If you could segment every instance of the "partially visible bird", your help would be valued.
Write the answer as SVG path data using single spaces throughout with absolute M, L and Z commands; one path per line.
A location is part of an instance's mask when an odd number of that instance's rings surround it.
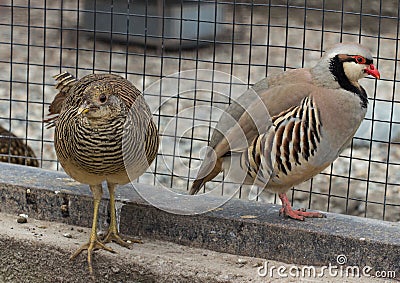
M 115 208 L 115 191 L 116 185 L 122 185 L 134 180 L 145 172 L 155 158 L 158 150 L 159 141 L 158 132 L 149 108 L 139 90 L 127 80 L 120 76 L 111 74 L 94 74 L 88 75 L 78 80 L 69 73 L 65 72 L 54 77 L 57 82 L 56 88 L 59 92 L 55 97 L 49 108 L 50 115 L 56 115 L 44 121 L 50 122 L 50 127 L 55 126 L 54 142 L 57 156 L 66 173 L 79 182 L 90 185 L 94 200 L 94 211 L 93 222 L 89 242 L 80 247 L 71 257 L 72 260 L 84 250 L 88 250 L 88 258 L 89 272 L 93 274 L 92 261 L 92 252 L 97 249 L 104 249 L 113 253 L 113 250 L 103 244 L 113 241 L 125 247 L 130 245 L 122 239 L 118 231 Z M 102 187 L 103 180 L 107 182 L 110 198 L 111 222 L 107 233 L 102 241 L 97 237 L 98 208 L 103 194 Z
M 0 125 L 0 162 L 4 162 L 17 164 L 31 166 L 35 167 L 39 167 L 39 163 L 32 149 L 19 138 L 9 131 L 4 128 Z
M 218 122 L 209 144 L 212 150 L 208 151 L 196 178 L 191 187 L 190 194 L 196 194 L 204 184 L 212 179 L 222 171 L 232 170 L 230 176 L 242 178 L 238 182 L 255 185 L 278 194 L 282 202 L 280 214 L 303 221 L 305 217 L 324 217 L 320 212 L 307 212 L 303 209 L 293 210 L 286 194 L 289 189 L 313 177 L 332 163 L 349 143 L 366 114 L 368 99 L 366 91 L 357 81 L 369 75 L 379 79 L 381 75 L 374 65 L 371 53 L 359 44 L 341 43 L 326 51 L 322 58 L 310 69 L 295 69 L 262 79 L 229 106 Z M 247 144 L 245 148 L 233 148 L 241 134 Z M 272 119 L 268 119 L 268 111 Z

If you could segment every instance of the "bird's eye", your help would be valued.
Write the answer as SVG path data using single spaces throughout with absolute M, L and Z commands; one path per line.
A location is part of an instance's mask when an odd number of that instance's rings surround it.
M 364 57 L 357 55 L 355 56 L 353 56 L 353 57 L 357 63 L 362 64 L 366 64 L 366 59 Z
M 108 97 L 104 94 L 101 94 L 99 97 L 99 101 L 102 103 L 106 102 L 107 98 Z

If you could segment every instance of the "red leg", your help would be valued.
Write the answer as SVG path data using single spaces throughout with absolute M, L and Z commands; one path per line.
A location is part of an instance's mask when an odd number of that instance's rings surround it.
M 280 215 L 286 216 L 294 219 L 303 221 L 305 217 L 306 218 L 322 218 L 327 217 L 323 214 L 318 212 L 306 212 L 306 210 L 305 209 L 293 210 L 291 205 L 285 193 L 282 193 L 278 195 L 282 202 L 282 207 L 279 212 Z

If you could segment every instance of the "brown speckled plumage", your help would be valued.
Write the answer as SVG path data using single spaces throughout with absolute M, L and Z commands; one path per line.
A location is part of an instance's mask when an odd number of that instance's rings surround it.
M 56 76 L 56 88 L 59 92 L 49 107 L 49 114 L 53 116 L 46 120 L 51 126 L 55 126 L 55 149 L 59 160 L 66 173 L 79 182 L 89 185 L 94 197 L 94 216 L 90 240 L 73 254 L 72 259 L 84 250 L 88 250 L 88 261 L 90 273 L 93 272 L 91 258 L 93 250 L 98 249 L 112 250 L 103 244 L 113 241 L 127 247 L 127 243 L 121 239 L 118 233 L 115 211 L 115 198 L 114 193 L 116 185 L 122 185 L 134 180 L 146 171 L 156 156 L 159 143 L 158 131 L 152 119 L 152 114 L 141 93 L 135 86 L 121 76 L 110 74 L 94 74 L 88 75 L 78 80 L 68 73 L 63 73 Z M 107 181 L 110 199 L 111 223 L 107 234 L 103 240 L 97 238 L 97 228 L 98 206 L 102 197 L 102 181 Z
M 0 124 L 0 162 L 4 162 L 17 164 L 31 166 L 35 167 L 39 167 L 39 163 L 32 149 L 27 145 L 23 141 L 23 140 L 19 138 L 9 131 L 4 128 Z

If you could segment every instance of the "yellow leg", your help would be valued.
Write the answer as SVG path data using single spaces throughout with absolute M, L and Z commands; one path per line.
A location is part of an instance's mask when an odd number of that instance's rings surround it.
M 94 206 L 93 220 L 91 233 L 90 235 L 89 242 L 83 245 L 78 249 L 71 255 L 70 259 L 73 259 L 79 255 L 82 251 L 87 250 L 88 252 L 88 256 L 87 260 L 88 262 L 88 266 L 90 274 L 93 274 L 92 261 L 92 257 L 93 251 L 99 249 L 103 249 L 113 253 L 115 252 L 112 249 L 106 246 L 101 242 L 99 240 L 97 236 L 98 211 L 103 192 L 101 183 L 100 185 L 90 186 L 93 195 L 94 201 L 93 200 Z
M 108 188 L 110 196 L 110 206 L 111 220 L 110 225 L 107 233 L 103 239 L 104 244 L 105 243 L 114 242 L 124 247 L 129 248 L 130 248 L 130 244 L 125 241 L 125 240 L 121 238 L 118 231 L 116 215 L 115 202 L 115 184 L 111 183 L 108 183 Z M 130 239 L 131 242 L 142 243 L 142 241 L 133 239 Z

